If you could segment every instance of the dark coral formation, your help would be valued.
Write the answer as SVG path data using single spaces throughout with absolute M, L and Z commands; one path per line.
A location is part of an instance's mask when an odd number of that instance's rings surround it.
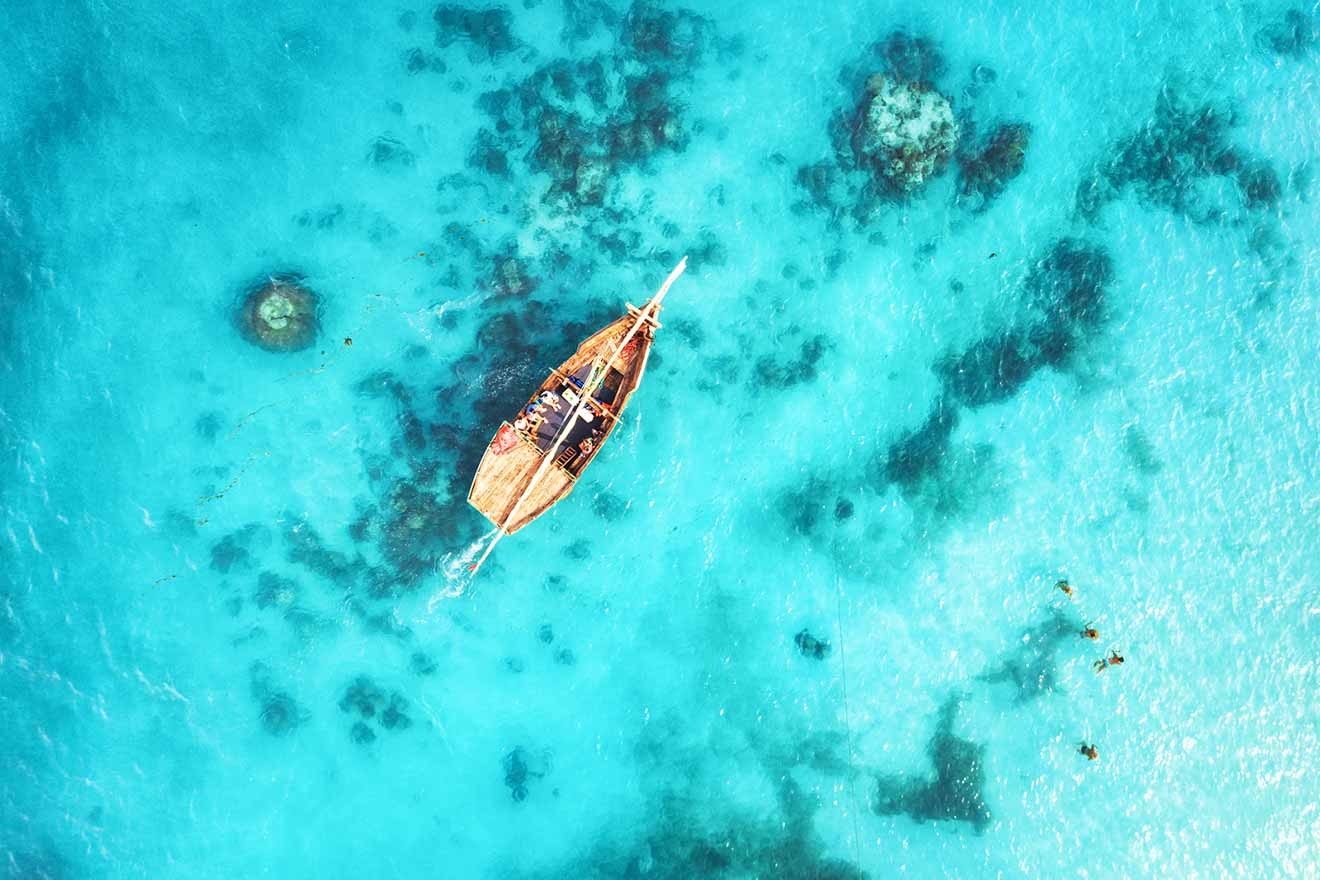
M 939 82 L 948 67 L 932 40 L 897 30 L 868 48 L 863 55 L 843 68 L 839 77 L 842 88 L 853 97 L 849 105 L 834 112 L 828 127 L 833 148 L 831 156 L 796 167 L 795 182 L 807 197 L 793 206 L 798 213 L 814 208 L 825 212 L 834 226 L 849 220 L 864 227 L 890 203 L 906 201 L 944 171 L 958 144 L 960 124 L 953 111 L 952 100 L 940 91 Z
M 813 659 L 820 660 L 826 659 L 831 654 L 831 643 L 827 640 L 818 638 L 810 633 L 808 629 L 804 628 L 795 635 L 794 642 L 802 655 Z
M 277 272 L 267 276 L 247 288 L 239 303 L 237 324 L 244 338 L 263 349 L 274 352 L 290 352 L 306 349 L 315 343 L 319 332 L 318 297 L 305 283 L 302 274 L 290 272 Z
M 796 213 L 816 209 L 826 213 L 833 228 L 850 222 L 863 228 L 895 202 L 906 202 L 944 172 L 952 159 L 958 170 L 956 201 L 976 214 L 987 209 L 1023 171 L 1031 130 L 1025 122 L 999 122 L 977 139 L 976 98 L 997 75 L 984 65 L 976 65 L 961 93 L 963 104 L 955 115 L 953 99 L 943 85 L 949 66 L 931 38 L 896 30 L 843 68 L 839 77 L 841 87 L 855 100 L 832 116 L 829 129 L 833 151 L 828 157 L 797 166 L 794 180 L 806 198 L 793 204 Z
M 1202 223 L 1221 222 L 1233 213 L 1206 183 L 1218 177 L 1233 182 L 1246 209 L 1268 209 L 1278 202 L 1282 188 L 1276 172 L 1265 162 L 1250 157 L 1233 142 L 1232 131 L 1241 121 L 1233 108 L 1189 101 L 1168 86 L 1159 93 L 1152 121 L 1115 145 L 1112 158 L 1100 164 L 1078 187 L 1077 210 L 1086 218 L 1095 220 L 1105 205 L 1129 190 L 1145 203 L 1161 207 Z
M 970 145 L 957 154 L 959 199 L 973 211 L 978 213 L 987 209 L 993 200 L 1003 193 L 1009 183 L 1021 173 L 1025 164 L 1025 154 L 1029 145 L 1031 129 L 1026 123 L 1003 123 L 994 127 L 982 145 Z
M 543 778 L 550 770 L 548 754 L 534 755 L 520 746 L 514 748 L 502 758 L 505 785 L 509 788 L 513 800 L 520 802 L 526 800 L 529 794 L 529 786 L 533 781 Z
M 1309 14 L 1301 9 L 1294 8 L 1286 10 L 1275 20 L 1262 27 L 1256 34 L 1256 42 L 1259 47 L 1268 52 L 1298 60 L 1305 58 L 1320 40 L 1320 26 L 1313 11 Z
M 927 752 L 934 770 L 934 776 L 914 781 L 905 776 L 878 778 L 876 799 L 872 807 L 880 815 L 906 814 L 917 822 L 936 821 L 957 821 L 969 823 L 979 833 L 989 825 L 991 813 L 984 799 L 985 772 L 983 765 L 984 747 L 953 734 L 953 726 L 958 710 L 958 699 L 952 696 L 941 708 L 936 729 L 927 746 Z
M 306 710 L 286 691 L 275 685 L 272 672 L 266 664 L 258 662 L 252 665 L 249 670 L 250 693 L 259 706 L 259 719 L 263 730 L 272 736 L 281 737 L 289 735 L 310 717 Z
M 1130 464 L 1141 474 L 1145 476 L 1153 476 L 1159 473 L 1163 468 L 1163 464 L 1159 461 L 1154 448 L 1146 434 L 1137 425 L 1129 425 L 1124 428 L 1122 440 L 1123 450 Z
M 360 676 L 349 685 L 338 704 L 341 711 L 357 718 L 350 729 L 350 738 L 356 743 L 365 745 L 375 741 L 376 735 L 368 722 L 375 721 L 383 730 L 402 731 L 412 726 L 412 719 L 407 715 L 408 701 L 398 692 L 386 692 L 366 676 Z
M 902 435 L 889 446 L 883 458 L 883 480 L 908 489 L 916 488 L 921 481 L 941 467 L 945 458 L 952 433 L 958 422 L 958 409 L 940 399 L 926 420 L 921 426 Z
M 194 424 L 195 433 L 201 438 L 209 442 L 214 441 L 223 424 L 221 414 L 213 412 L 207 412 L 199 416 Z
M 932 83 L 939 81 L 945 74 L 947 64 L 937 45 L 930 38 L 920 35 L 914 35 L 902 30 L 896 30 L 872 46 L 872 51 L 882 62 L 884 72 L 906 81 Z
M 368 158 L 372 165 L 378 168 L 385 169 L 396 167 L 410 168 L 416 165 L 416 156 L 402 142 L 388 135 L 381 135 L 374 140 L 368 153 Z
M 707 810 L 685 791 L 664 792 L 658 797 L 646 825 L 631 836 L 598 840 L 588 851 L 545 876 L 578 878 L 582 880 L 613 880 L 617 878 L 647 878 L 651 880 L 690 880 L 694 878 L 801 878 L 805 880 L 868 880 L 868 875 L 849 862 L 827 856 L 813 824 L 819 796 L 804 790 L 792 777 L 793 764 L 806 760 L 765 767 L 774 787 L 778 809 L 769 815 L 742 816 L 723 809 Z
M 1114 276 L 1113 263 L 1106 251 L 1081 239 L 1064 238 L 1054 243 L 1044 257 L 1033 266 L 1022 286 L 1023 318 L 1019 324 L 976 341 L 972 346 L 943 360 L 937 367 L 948 394 L 955 400 L 972 408 L 1011 398 L 1041 367 L 1063 367 L 1082 342 L 1104 324 L 1107 318 L 1105 296 Z
M 1057 687 L 1057 678 L 1055 656 L 1060 646 L 1066 642 L 1077 638 L 1081 624 L 1052 608 L 1049 617 L 1021 634 L 1019 649 L 978 678 L 991 683 L 1011 683 L 1016 691 L 1015 701 L 1020 703 L 1031 701 L 1054 692 Z
M 815 536 L 826 518 L 826 507 L 823 498 L 828 496 L 830 489 L 828 482 L 818 476 L 810 476 L 803 480 L 797 481 L 784 490 L 776 500 L 774 506 L 794 534 L 805 537 Z
M 211 568 L 223 574 L 250 568 L 252 551 L 259 538 L 265 537 L 265 529 L 260 524 L 252 523 L 226 535 L 210 549 Z
M 425 677 L 434 675 L 438 670 L 438 664 L 430 655 L 422 651 L 415 651 L 410 655 L 409 662 L 409 671 L 416 675 Z
M 834 346 L 830 338 L 822 334 L 816 334 L 806 338 L 800 343 L 795 357 L 787 353 L 763 356 L 756 361 L 752 379 L 760 388 L 785 389 L 814 381 L 818 375 L 818 365 L 824 357 Z
M 481 96 L 480 105 L 491 117 L 493 125 L 479 133 L 470 164 L 495 175 L 507 176 L 525 162 L 527 171 L 549 175 L 551 197 L 570 209 L 604 205 L 610 184 L 625 166 L 644 165 L 660 152 L 683 149 L 690 135 L 683 121 L 684 101 L 680 90 L 715 37 L 708 21 L 686 10 L 667 10 L 637 1 L 618 24 L 620 49 L 612 53 L 547 62 L 525 79 Z M 602 15 L 596 22 L 614 19 Z
M 512 34 L 512 16 L 506 8 L 501 7 L 472 9 L 450 4 L 442 4 L 435 9 L 433 16 L 436 26 L 436 45 L 444 49 L 458 41 L 470 46 L 473 52 L 493 60 L 518 48 L 518 42 Z
M 257 588 L 254 598 L 258 607 L 262 609 L 273 607 L 286 608 L 291 606 L 297 601 L 298 593 L 297 584 L 290 579 L 271 572 L 267 571 L 261 573 L 258 578 Z

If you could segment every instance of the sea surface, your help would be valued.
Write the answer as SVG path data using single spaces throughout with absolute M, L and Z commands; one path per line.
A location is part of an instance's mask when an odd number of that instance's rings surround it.
M 669 878 L 1318 877 L 1320 857 L 1320 62 L 1320 15 L 1314 2 L 640 2 L 532 0 L 498 4 L 10 2 L 0 7 L 0 873 L 13 878 Z M 651 293 L 684 253 L 690 267 L 668 295 L 648 374 L 615 434 L 569 499 L 499 547 L 475 578 L 464 571 L 494 528 L 465 503 L 472 472 L 495 430 L 582 338 Z M 878 190 L 848 144 L 871 73 L 926 83 L 950 100 L 961 131 L 957 156 L 909 195 Z M 270 278 L 294 279 L 317 298 L 316 338 L 301 351 L 264 351 L 241 328 L 244 298 Z M 995 131 L 1015 132 L 1021 167 L 985 171 Z

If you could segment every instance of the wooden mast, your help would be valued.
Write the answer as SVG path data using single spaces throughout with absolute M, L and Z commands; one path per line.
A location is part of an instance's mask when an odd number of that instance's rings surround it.
M 648 320 L 654 324 L 661 303 L 673 282 L 682 274 L 686 267 L 687 259 L 685 255 L 672 271 L 654 296 L 638 313 L 637 319 L 607 359 L 599 375 L 590 381 L 590 387 L 583 387 L 584 393 L 558 433 L 550 449 L 545 452 L 541 463 L 515 502 L 496 534 L 477 562 L 468 568 L 474 575 L 484 563 L 500 540 L 508 534 L 507 528 L 512 523 L 532 489 L 541 479 L 552 464 L 569 431 L 607 374 L 610 366 L 631 341 Z

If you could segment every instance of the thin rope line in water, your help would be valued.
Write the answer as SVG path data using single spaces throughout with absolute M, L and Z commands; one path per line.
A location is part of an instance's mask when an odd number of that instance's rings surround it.
M 840 663 L 848 757 L 851 810 L 854 833 L 853 842 L 854 858 L 860 870 L 860 829 L 857 810 L 857 801 L 855 787 L 856 770 L 854 764 L 854 755 L 847 682 L 846 663 L 846 652 L 843 628 L 843 598 L 841 576 L 835 576 L 836 597 L 836 623 L 838 634 Z

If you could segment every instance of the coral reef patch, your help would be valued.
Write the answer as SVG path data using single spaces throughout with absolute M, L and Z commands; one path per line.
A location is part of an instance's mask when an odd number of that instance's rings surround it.
M 242 297 L 238 309 L 238 326 L 244 338 L 267 351 L 278 352 L 291 352 L 306 349 L 315 344 L 319 332 L 318 297 L 305 283 L 304 275 L 291 272 L 277 272 L 269 275 L 249 287 Z
M 935 775 L 913 781 L 907 777 L 879 776 L 873 808 L 878 815 L 906 814 L 916 821 L 956 821 L 970 824 L 978 833 L 987 829 L 992 817 L 984 798 L 985 773 L 983 765 L 984 747 L 956 735 L 953 730 L 960 700 L 955 696 L 949 698 L 941 708 L 935 732 L 926 747 Z

